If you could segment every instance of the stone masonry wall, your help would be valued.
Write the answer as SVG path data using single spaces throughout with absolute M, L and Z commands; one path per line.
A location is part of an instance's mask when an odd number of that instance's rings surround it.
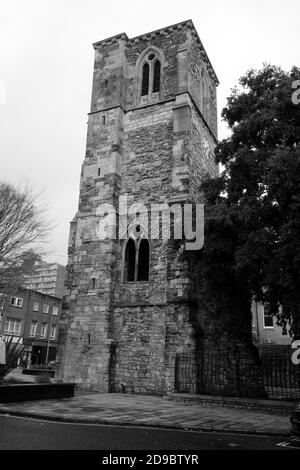
M 62 348 L 62 364 L 59 376 L 65 380 L 74 380 L 84 388 L 102 391 L 112 390 L 145 393 L 161 393 L 174 390 L 175 357 L 178 351 L 195 350 L 197 340 L 194 326 L 190 318 L 193 307 L 189 301 L 190 270 L 189 261 L 183 258 L 176 243 L 152 238 L 160 227 L 152 227 L 150 246 L 150 272 L 148 282 L 123 282 L 125 240 L 113 238 L 113 226 L 109 239 L 101 241 L 97 235 L 100 205 L 109 204 L 118 212 L 119 196 L 128 196 L 128 205 L 141 202 L 149 209 L 150 205 L 190 200 L 198 201 L 197 189 L 206 173 L 215 174 L 212 152 L 216 135 L 215 92 L 217 80 L 204 50 L 190 21 L 131 39 L 123 34 L 95 44 L 95 61 L 91 107 L 89 116 L 86 152 L 81 174 L 79 205 L 70 230 L 64 316 L 66 328 Z M 141 96 L 141 62 L 151 50 L 161 60 L 161 87 L 159 92 Z M 206 121 L 198 108 L 200 91 L 199 74 L 202 67 L 205 69 L 211 95 Z M 116 230 L 120 228 L 116 217 Z
M 199 119 L 197 109 L 192 105 L 191 121 L 192 120 L 191 128 L 190 159 L 189 171 L 190 179 L 190 191 L 192 196 L 192 200 L 197 201 L 201 196 L 199 189 L 199 183 L 203 181 L 207 176 L 213 177 L 217 176 L 218 170 L 214 160 L 214 148 L 216 144 L 215 139 L 204 123 L 202 119 Z
M 165 347 L 165 307 L 157 305 L 149 307 L 145 306 L 116 307 L 115 312 L 114 332 L 117 339 L 116 360 L 114 383 L 114 390 L 122 392 L 145 393 L 162 393 L 164 389 Z
M 192 98 L 200 111 L 204 117 L 207 124 L 207 128 L 213 135 L 216 140 L 217 137 L 217 110 L 216 91 L 216 87 L 213 79 L 208 72 L 209 65 L 203 51 L 200 50 L 196 41 L 192 40 L 190 45 L 189 54 L 189 86 Z M 206 97 L 205 113 L 202 107 L 202 88 L 201 71 L 203 71 L 206 83 Z

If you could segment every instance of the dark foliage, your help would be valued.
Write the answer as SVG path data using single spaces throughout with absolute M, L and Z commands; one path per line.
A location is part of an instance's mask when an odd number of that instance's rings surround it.
M 231 129 L 231 136 L 218 144 L 215 153 L 217 162 L 222 164 L 225 169 L 219 178 L 205 180 L 202 186 L 206 201 L 205 228 L 205 243 L 198 265 L 199 284 L 202 301 L 218 319 L 221 327 L 234 336 L 250 340 L 251 334 L 251 303 L 253 299 L 268 303 L 270 310 L 277 318 L 285 333 L 289 324 L 291 335 L 298 337 L 300 333 L 300 126 L 300 106 L 292 103 L 292 82 L 300 78 L 300 69 L 294 67 L 288 74 L 276 66 L 265 65 L 261 71 L 250 70 L 240 81 L 241 89 L 234 89 L 222 114 Z

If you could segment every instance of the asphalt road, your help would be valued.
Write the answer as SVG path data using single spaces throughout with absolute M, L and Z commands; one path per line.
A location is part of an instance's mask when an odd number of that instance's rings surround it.
M 217 450 L 225 450 L 229 449 L 244 450 L 280 450 L 291 449 L 294 444 L 287 438 L 280 437 L 254 436 L 233 434 L 207 433 L 133 427 L 75 424 L 42 421 L 38 420 L 7 416 L 0 416 L 0 450 L 108 450 Z

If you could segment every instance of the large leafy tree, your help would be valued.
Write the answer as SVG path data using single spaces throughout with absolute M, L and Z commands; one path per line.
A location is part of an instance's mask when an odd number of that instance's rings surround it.
M 300 337 L 300 129 L 300 106 L 292 102 L 292 83 L 300 77 L 300 69 L 295 67 L 288 73 L 278 67 L 265 65 L 261 71 L 252 70 L 240 79 L 240 86 L 232 91 L 222 115 L 231 130 L 230 137 L 220 142 L 215 151 L 217 162 L 223 165 L 224 170 L 219 178 L 206 180 L 202 186 L 206 204 L 205 229 L 205 244 L 198 263 L 199 287 L 202 305 L 210 312 L 220 329 L 237 338 L 251 341 L 251 303 L 253 299 L 267 303 L 272 314 L 276 315 L 284 333 L 288 330 L 295 337 Z
M 10 184 L 4 182 L 0 182 L 0 288 L 2 289 L 8 286 L 16 286 L 21 285 L 25 275 L 30 274 L 34 268 L 35 261 L 40 259 L 41 251 L 41 243 L 49 232 L 50 228 L 45 216 L 45 212 L 43 208 L 39 207 L 38 201 L 31 190 L 16 188 Z

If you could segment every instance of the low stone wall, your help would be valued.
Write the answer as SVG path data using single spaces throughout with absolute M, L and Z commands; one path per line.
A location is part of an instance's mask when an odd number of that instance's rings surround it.
M 234 408 L 251 410 L 281 415 L 289 415 L 295 406 L 295 402 L 281 401 L 282 402 L 267 400 L 248 399 L 218 396 L 199 395 L 189 394 L 172 393 L 164 395 L 164 400 L 173 401 L 190 405 L 200 404 L 201 406 L 205 406 L 213 408 L 217 406 L 228 408 Z
M 48 383 L 44 384 L 19 384 L 0 386 L 0 403 L 14 402 L 49 399 L 64 398 L 74 397 L 75 391 L 75 383 Z

